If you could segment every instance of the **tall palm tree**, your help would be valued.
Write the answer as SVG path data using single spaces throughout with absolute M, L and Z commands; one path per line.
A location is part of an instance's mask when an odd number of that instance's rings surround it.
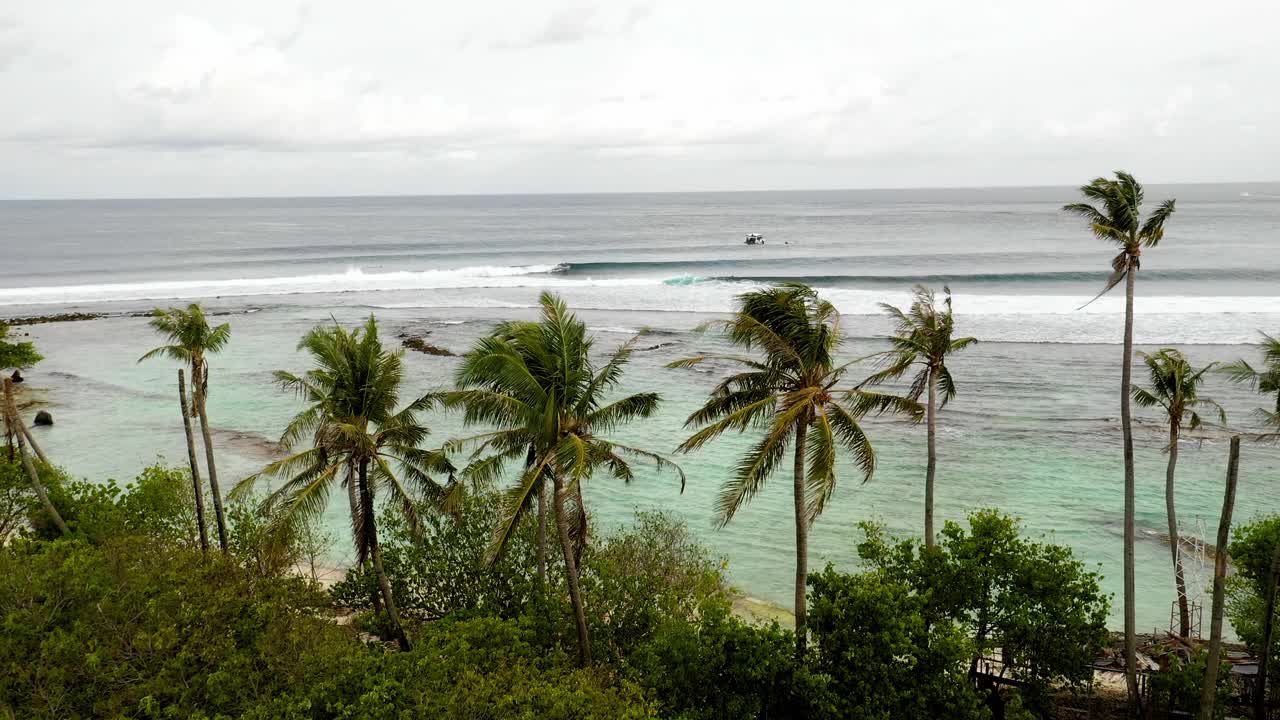
M 1255 415 L 1267 431 L 1259 435 L 1258 439 L 1280 439 L 1280 339 L 1261 332 L 1263 356 L 1262 364 L 1256 368 L 1243 358 L 1223 366 L 1222 371 L 1233 382 L 1249 385 L 1254 391 L 1267 398 L 1269 407 L 1255 408 Z M 1280 581 L 1280 544 L 1277 544 L 1273 552 L 1265 598 L 1263 657 L 1269 660 L 1274 640 L 1277 585 Z M 1261 663 L 1255 690 L 1255 717 L 1265 717 L 1266 689 L 1270 661 Z
M 155 357 L 165 356 L 188 364 L 191 370 L 192 396 L 191 406 L 199 420 L 200 424 L 220 546 L 224 554 L 228 549 L 226 523 L 221 491 L 218 481 L 210 426 L 207 418 L 208 372 L 207 356 L 220 351 L 230 340 L 231 327 L 227 322 L 211 328 L 202 305 L 193 303 L 184 308 L 155 309 L 148 324 L 169 343 L 153 349 L 142 356 L 138 362 Z M 188 433 L 189 454 L 194 454 L 191 437 Z
M 918 285 L 914 290 L 914 300 L 907 312 L 886 303 L 880 305 L 896 322 L 896 334 L 887 338 L 892 348 L 878 355 L 887 367 L 871 376 L 866 383 L 875 384 L 901 377 L 914 367 L 920 368 L 912 379 L 907 397 L 917 401 L 927 391 L 927 458 L 925 500 L 925 541 L 928 548 L 934 547 L 934 495 L 936 472 L 936 414 L 957 394 L 954 381 L 946 364 L 946 357 L 977 342 L 973 337 L 953 338 L 954 323 L 950 288 L 944 287 L 945 297 L 942 308 L 937 307 L 933 290 Z M 939 387 L 942 392 L 941 403 L 938 399 Z
M 761 356 L 703 355 L 673 362 L 667 367 L 688 368 L 709 361 L 728 361 L 743 367 L 743 371 L 726 377 L 713 389 L 706 403 L 686 419 L 686 427 L 700 428 L 678 447 L 681 452 L 692 452 L 729 430 L 765 429 L 765 435 L 740 460 L 731 479 L 722 488 L 717 505 L 721 525 L 728 523 L 739 509 L 753 497 L 791 448 L 796 546 L 795 613 L 798 655 L 805 652 L 807 604 L 807 542 L 810 525 L 821 513 L 835 490 L 837 447 L 850 451 L 865 481 L 871 478 L 877 461 L 873 447 L 858 419 L 869 411 L 899 410 L 919 416 L 921 407 L 912 400 L 840 385 L 850 364 L 837 365 L 833 356 L 843 339 L 838 311 L 809 287 L 794 282 L 739 295 L 738 309 L 732 318 L 711 324 L 724 330 L 732 343 L 748 351 L 761 350 Z
M 1222 366 L 1221 371 L 1233 382 L 1249 385 L 1255 392 L 1269 399 L 1270 408 L 1264 407 L 1256 408 L 1254 412 L 1261 424 L 1272 430 L 1261 435 L 1259 439 L 1274 439 L 1280 436 L 1280 338 L 1271 336 L 1266 333 L 1260 333 L 1263 356 L 1261 365 L 1256 368 L 1244 359 Z
M 591 664 L 590 640 L 580 582 L 580 562 L 588 525 L 581 485 L 599 471 L 628 483 L 635 476 L 629 460 L 641 458 L 678 473 L 683 491 L 685 476 L 678 466 L 659 454 L 608 439 L 604 435 L 656 412 L 661 396 L 648 391 L 610 400 L 606 396 L 617 387 L 634 347 L 635 338 L 619 347 L 599 366 L 591 358 L 594 343 L 585 326 L 556 295 L 544 292 L 540 297 L 541 316 L 538 322 L 508 322 L 498 325 L 491 336 L 480 339 L 466 355 L 456 377 L 459 390 L 442 395 L 446 405 L 464 408 L 467 425 L 488 425 L 494 429 L 451 443 L 452 447 L 474 447 L 473 461 L 465 473 L 473 483 L 490 482 L 513 464 L 521 468 L 519 480 L 506 491 L 503 515 L 494 535 L 491 557 L 500 554 L 523 516 L 535 503 L 546 482 L 551 485 L 552 517 L 563 557 L 569 593 L 577 627 L 580 663 Z
M 432 473 L 450 474 L 452 469 L 441 453 L 419 448 L 429 432 L 416 415 L 431 404 L 430 395 L 397 410 L 403 374 L 402 354 L 386 351 L 380 340 L 373 315 L 362 327 L 350 331 L 337 324 L 317 326 L 304 336 L 297 347 L 311 355 L 316 367 L 300 375 L 280 370 L 274 374 L 277 384 L 304 399 L 308 406 L 294 417 L 281 436 L 281 445 L 289 450 L 311 445 L 265 467 L 258 473 L 240 481 L 232 495 L 246 495 L 259 478 L 279 478 L 285 482 L 265 498 L 263 507 L 281 522 L 318 515 L 323 511 L 334 485 L 355 485 L 352 524 L 359 564 L 369 559 L 377 576 L 383 602 L 401 648 L 410 648 L 383 564 L 378 537 L 375 499 L 379 491 L 386 491 L 416 527 L 418 520 L 416 504 L 419 500 L 440 501 L 450 489 L 433 479 Z
M 1133 401 L 1145 408 L 1161 407 L 1169 422 L 1169 437 L 1165 495 L 1167 516 L 1179 612 L 1180 633 L 1184 638 L 1190 635 L 1190 618 L 1183 566 L 1180 554 L 1180 538 L 1175 503 L 1174 484 L 1180 434 L 1184 423 L 1188 430 L 1196 430 L 1202 423 L 1199 411 L 1203 409 L 1213 409 L 1221 422 L 1225 423 L 1225 413 L 1219 404 L 1210 398 L 1200 396 L 1199 389 L 1206 375 L 1216 366 L 1215 362 L 1198 369 L 1193 367 L 1183 353 L 1173 348 L 1164 348 L 1153 354 L 1137 353 L 1149 369 L 1150 388 L 1133 387 Z
M 1165 223 L 1175 210 L 1175 201 L 1171 199 L 1163 202 L 1143 220 L 1142 213 L 1144 194 L 1142 185 L 1129 173 L 1117 170 L 1114 179 L 1099 177 L 1078 189 L 1089 202 L 1066 204 L 1064 211 L 1083 217 L 1096 237 L 1120 247 L 1111 263 L 1112 271 L 1098 297 L 1112 289 L 1123 279 L 1126 284 L 1126 299 L 1120 396 L 1124 470 L 1125 519 L 1124 525 L 1124 605 L 1126 676 L 1131 711 L 1136 712 L 1139 708 L 1136 662 L 1135 560 L 1134 549 L 1136 525 L 1134 457 L 1131 414 L 1131 381 L 1133 350 L 1133 302 L 1136 277 L 1143 248 L 1155 247 L 1163 237 Z

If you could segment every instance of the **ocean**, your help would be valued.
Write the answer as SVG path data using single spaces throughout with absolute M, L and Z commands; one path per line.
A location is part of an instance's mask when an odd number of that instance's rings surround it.
M 960 395 L 941 415 L 937 509 L 941 519 L 960 520 L 973 509 L 993 506 L 1021 518 L 1028 533 L 1071 545 L 1115 595 L 1111 624 L 1120 626 L 1122 475 L 1118 398 L 1124 297 L 1116 292 L 1084 306 L 1100 290 L 1114 251 L 1058 209 L 1077 195 L 1066 187 L 679 194 L 0 202 L 0 319 L 75 311 L 107 314 L 103 319 L 27 326 L 46 360 L 28 373 L 28 388 L 47 402 L 57 424 L 35 430 L 49 455 L 78 477 L 130 479 L 159 456 L 174 464 L 186 461 L 171 362 L 135 362 L 158 342 L 136 312 L 198 300 L 234 328 L 231 346 L 212 361 L 209 415 L 216 428 L 220 474 L 227 486 L 264 465 L 297 401 L 272 386 L 271 371 L 308 367 L 294 345 L 305 330 L 322 322 L 354 323 L 374 313 L 389 345 L 408 333 L 460 353 L 500 319 L 532 317 L 540 290 L 560 292 L 590 325 L 603 352 L 645 328 L 651 333 L 627 370 L 623 391 L 658 390 L 664 396 L 661 414 L 618 433 L 629 442 L 669 453 L 688 434 L 682 423 L 728 367 L 700 371 L 665 369 L 671 359 L 728 348 L 697 326 L 730 310 L 737 293 L 784 279 L 809 282 L 841 309 L 849 339 L 842 351 L 850 360 L 877 351 L 890 328 L 877 303 L 905 304 L 914 283 L 953 289 L 958 332 L 981 340 L 951 362 Z M 1280 331 L 1280 184 L 1149 186 L 1150 202 L 1176 196 L 1179 206 L 1159 247 L 1145 251 L 1138 281 L 1136 337 L 1140 349 L 1181 346 L 1197 364 L 1255 356 L 1258 330 Z M 604 528 L 627 522 L 635 509 L 661 508 L 686 521 L 728 565 L 733 584 L 744 593 L 789 606 L 794 557 L 788 479 L 780 475 L 722 530 L 714 525 L 714 496 L 750 436 L 728 436 L 698 453 L 677 458 L 690 477 L 683 495 L 675 478 L 645 468 L 630 485 L 595 478 L 586 489 L 593 518 Z M 866 422 L 880 460 L 874 479 L 865 484 L 846 466 L 835 499 L 813 529 L 810 565 L 856 569 L 857 522 L 877 519 L 902 536 L 922 527 L 925 428 L 879 417 Z M 1164 528 L 1165 428 L 1157 414 L 1140 410 L 1136 433 L 1138 472 L 1138 607 L 1140 628 L 1167 628 L 1174 592 Z M 1229 423 L 1187 434 L 1180 449 L 1177 498 L 1184 531 L 1212 539 L 1220 509 L 1229 433 L 1254 429 L 1250 412 L 1262 399 L 1214 377 L 1206 391 L 1225 405 Z M 1242 522 L 1278 508 L 1280 448 L 1248 441 L 1243 448 L 1236 516 Z M 407 352 L 408 396 L 448 385 L 458 359 Z M 429 415 L 435 443 L 464 432 L 456 415 Z M 1191 562 L 1189 584 L 1200 597 L 1211 580 L 1211 562 Z M 341 534 L 344 503 L 334 503 L 327 517 Z M 747 232 L 766 235 L 763 247 L 743 244 Z M 351 556 L 339 541 L 334 562 Z

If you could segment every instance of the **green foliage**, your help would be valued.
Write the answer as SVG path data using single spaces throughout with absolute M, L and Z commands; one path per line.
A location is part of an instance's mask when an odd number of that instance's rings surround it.
M 246 714 L 244 720 L 381 720 L 385 718 L 435 718 L 459 720 L 521 718 L 532 720 L 592 720 L 635 719 L 657 717 L 654 707 L 636 684 L 615 678 L 605 671 L 576 669 L 563 651 L 546 645 L 539 635 L 515 621 L 492 618 L 479 618 L 460 621 L 444 621 L 426 626 L 412 652 L 387 654 L 374 652 L 348 654 L 319 669 L 320 680 L 301 685 Z
M 263 577 L 219 560 L 203 564 L 199 553 L 153 537 L 110 537 L 96 545 L 77 539 L 49 542 L 21 541 L 0 551 L 0 709 L 7 705 L 17 717 L 49 719 L 103 717 L 188 718 L 235 717 L 246 707 L 269 698 L 289 686 L 315 680 L 312 659 L 354 642 L 346 631 L 315 614 L 325 606 L 324 598 L 297 579 Z
M 748 351 L 760 351 L 760 356 L 698 356 L 669 363 L 668 368 L 691 368 L 708 361 L 729 361 L 743 370 L 724 379 L 712 391 L 706 403 L 686 419 L 686 426 L 701 428 L 679 446 L 681 452 L 691 452 L 729 431 L 743 432 L 750 428 L 767 428 L 767 432 L 739 462 L 731 479 L 724 484 L 716 505 L 722 523 L 727 523 L 779 467 L 798 432 L 808 433 L 806 495 L 807 515 L 811 520 L 819 516 L 835 489 L 837 447 L 850 453 L 864 482 L 873 476 L 876 460 L 874 449 L 858 421 L 866 412 L 892 410 L 918 415 L 922 410 L 916 402 L 843 384 L 849 365 L 837 363 L 834 355 L 844 340 L 838 310 L 811 288 L 796 282 L 742 294 L 734 317 L 716 324 L 734 345 Z
M 729 605 L 723 574 L 724 563 L 715 560 L 691 534 L 686 525 L 661 512 L 640 512 L 631 527 L 604 537 L 602 541 L 589 547 L 584 557 L 582 584 L 591 601 L 587 608 L 595 658 L 619 664 L 639 646 L 649 640 L 662 626 L 674 623 L 693 623 L 700 616 L 713 610 L 726 610 Z
M 865 382 L 874 384 L 901 377 L 914 367 L 919 369 L 912 379 L 907 396 L 916 401 L 928 390 L 931 372 L 942 391 L 940 406 L 944 406 L 955 397 L 957 389 L 946 363 L 947 357 L 976 343 L 976 338 L 966 337 L 953 339 L 954 321 L 950 288 L 944 287 L 945 296 L 941 309 L 937 306 L 934 291 L 919 284 L 914 290 L 914 300 L 907 311 L 882 302 L 881 307 L 895 322 L 897 334 L 886 337 L 892 349 L 879 354 L 880 359 L 888 366 L 873 375 Z
M 1201 650 L 1188 662 L 1176 656 L 1171 656 L 1169 670 L 1151 675 L 1151 692 L 1155 707 L 1164 711 L 1182 711 L 1194 716 L 1199 706 L 1208 657 L 1207 650 Z M 1232 694 L 1231 665 L 1223 660 L 1217 676 L 1217 689 L 1213 718 L 1223 718 Z
M 1247 385 L 1256 392 L 1264 397 L 1269 407 L 1260 407 L 1255 409 L 1255 415 L 1261 423 L 1271 431 L 1264 436 L 1273 438 L 1280 437 L 1280 338 L 1260 332 L 1261 338 L 1262 361 L 1257 367 L 1242 359 L 1224 366 L 1220 370 L 1233 382 Z
M 228 548 L 231 556 L 247 568 L 262 575 L 278 575 L 290 572 L 301 560 L 298 548 L 298 534 L 295 524 L 287 521 L 278 521 L 251 498 L 238 498 L 227 505 L 226 514 L 228 525 Z
M 1150 388 L 1136 387 L 1132 388 L 1132 398 L 1139 406 L 1149 408 L 1160 407 L 1172 424 L 1179 425 L 1185 422 L 1187 427 L 1193 431 L 1203 423 L 1199 413 L 1202 408 L 1212 410 L 1216 418 L 1222 423 L 1226 422 L 1225 410 L 1211 398 L 1200 396 L 1199 391 L 1205 377 L 1217 364 L 1211 363 L 1201 368 L 1195 368 L 1181 351 L 1174 348 L 1163 348 L 1153 354 L 1139 352 L 1138 355 L 1149 368 Z
M 44 358 L 36 350 L 33 343 L 28 341 L 16 342 L 7 341 L 12 330 L 8 324 L 0 322 L 0 369 L 23 369 L 33 366 Z
M 357 485 L 358 501 L 351 508 L 358 560 L 365 560 L 376 539 L 375 488 L 384 491 L 416 522 L 415 498 L 410 489 L 425 497 L 440 500 L 448 491 L 432 477 L 432 473 L 451 475 L 453 469 L 439 453 L 419 448 L 429 432 L 417 417 L 431 402 L 422 397 L 398 409 L 404 374 L 402 354 L 383 348 L 375 318 L 371 315 L 362 327 L 349 330 L 337 324 L 316 326 L 303 337 L 297 348 L 308 352 L 315 366 L 301 375 L 282 370 L 273 373 L 278 385 L 305 400 L 307 406 L 293 418 L 281 436 L 281 446 L 288 450 L 307 448 L 273 463 L 238 483 L 231 497 L 245 497 L 260 478 L 279 478 L 284 483 L 263 500 L 264 511 L 283 520 L 315 517 L 324 510 L 334 486 Z
M 627 673 L 659 699 L 663 715 L 688 720 L 717 720 L 723 718 L 771 718 L 799 716 L 811 685 L 820 693 L 826 690 L 821 678 L 814 679 L 796 664 L 794 635 L 774 623 L 767 627 L 752 626 L 735 617 L 723 605 L 712 605 L 694 621 L 678 620 L 662 624 L 653 630 L 647 642 L 636 648 L 626 660 Z
M 527 523 L 509 544 L 506 553 L 488 564 L 488 551 L 493 529 L 501 514 L 501 498 L 495 494 L 482 494 L 465 497 L 454 514 L 428 510 L 421 512 L 421 532 L 417 537 L 403 515 L 388 507 L 379 519 L 384 566 L 391 581 L 398 608 L 407 618 L 423 622 L 451 615 L 485 615 L 511 619 L 525 613 L 538 596 L 532 523 Z M 352 569 L 332 588 L 335 601 L 347 607 L 365 608 L 377 589 L 377 579 L 372 570 Z
M 1259 652 L 1263 646 L 1266 611 L 1265 595 L 1273 553 L 1280 538 L 1280 515 L 1268 515 L 1241 526 L 1234 527 L 1228 551 L 1236 571 L 1227 581 L 1227 599 L 1225 613 L 1242 641 L 1254 652 Z M 1272 663 L 1280 660 L 1280 637 L 1269 651 Z
M 819 717 L 883 720 L 912 717 L 956 720 L 989 716 L 965 673 L 976 648 L 955 623 L 927 623 L 927 598 L 886 571 L 855 575 L 839 574 L 829 566 L 823 572 L 810 575 L 811 595 L 809 626 L 817 649 L 813 670 L 829 677 L 831 682 L 820 702 Z
M 28 518 L 36 501 L 27 474 L 17 459 L 10 463 L 6 455 L 0 457 L 0 547 L 11 536 L 28 526 Z
M 582 538 L 588 520 L 580 485 L 599 472 L 628 483 L 634 478 L 632 461 L 647 461 L 676 472 L 684 486 L 683 470 L 659 454 L 614 441 L 605 436 L 636 420 L 653 416 L 661 401 L 658 393 L 646 392 L 610 400 L 607 395 L 616 389 L 633 352 L 638 335 L 617 348 L 600 365 L 593 359 L 594 338 L 588 334 L 587 327 L 558 296 L 544 292 L 539 296 L 540 321 L 503 322 L 488 337 L 481 338 L 465 356 L 455 376 L 459 390 L 440 395 L 446 406 L 462 408 L 466 426 L 485 425 L 489 431 L 452 442 L 457 448 L 474 447 L 473 461 L 464 472 L 473 484 L 486 488 L 513 462 L 523 462 L 519 480 L 505 492 L 504 512 L 494 534 L 493 554 L 499 554 L 548 481 L 573 493 L 573 503 L 564 502 L 561 515 L 575 537 Z
M 209 324 L 206 312 L 200 304 L 193 303 L 184 308 L 153 309 L 148 324 L 156 333 L 164 337 L 170 344 L 152 349 L 140 358 L 139 362 L 155 357 L 164 357 L 190 364 L 193 370 L 192 383 L 196 382 L 206 355 L 221 351 L 230 340 L 231 325 L 224 323 L 214 327 Z
M 1016 521 L 991 509 L 969 515 L 969 532 L 953 521 L 945 524 L 938 547 L 929 552 L 912 540 L 890 545 L 879 528 L 864 523 L 869 537 L 858 549 L 862 558 L 890 579 L 911 589 L 923 602 L 919 609 L 928 623 L 952 622 L 964 635 L 975 639 L 974 653 L 988 657 L 997 647 L 1011 665 L 1012 676 L 1028 684 L 1025 699 L 1034 706 L 1044 702 L 1050 684 L 1081 689 L 1092 679 L 1091 663 L 1108 638 L 1105 623 L 1109 604 L 1099 587 L 1099 574 L 1087 570 L 1068 547 L 1022 538 Z
M 121 488 L 116 480 L 99 483 L 70 479 L 61 470 L 42 465 L 37 469 L 53 503 L 76 536 L 92 542 L 102 542 L 109 538 L 131 535 L 141 535 L 178 544 L 194 545 L 196 534 L 193 488 L 188 470 L 156 464 L 146 468 L 134 481 Z M 60 534 L 39 505 L 31 508 L 31 523 L 38 537 L 51 540 Z
M 1171 199 L 1164 201 L 1143 220 L 1142 211 L 1145 196 L 1143 187 L 1129 172 L 1117 171 L 1114 179 L 1099 177 L 1078 189 L 1086 200 L 1093 201 L 1064 205 L 1063 210 L 1084 219 L 1095 237 L 1120 247 L 1120 251 L 1112 260 L 1112 272 L 1099 296 L 1110 290 L 1132 270 L 1138 271 L 1142 247 L 1155 247 L 1163 239 L 1165 223 L 1175 211 L 1175 201 Z

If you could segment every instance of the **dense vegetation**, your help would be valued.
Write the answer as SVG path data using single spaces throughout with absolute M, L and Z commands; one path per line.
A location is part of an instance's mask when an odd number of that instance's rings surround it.
M 586 669 L 576 663 L 577 632 L 562 573 L 549 573 L 545 586 L 536 573 L 536 530 L 532 519 L 508 540 L 508 551 L 492 566 L 486 561 L 493 523 L 506 512 L 498 494 L 475 493 L 449 514 L 422 507 L 423 527 L 417 536 L 394 503 L 383 506 L 386 567 L 414 649 L 399 652 L 376 636 L 389 630 L 386 613 L 372 608 L 375 572 L 356 570 L 329 592 L 296 571 L 307 550 L 297 534 L 271 524 L 247 501 L 228 507 L 229 553 L 201 554 L 187 470 L 152 466 L 126 486 L 71 481 L 47 465 L 41 473 L 68 518 L 69 536 L 51 530 L 28 492 L 3 495 L 24 520 L 0 552 L 0 718 L 254 718 L 513 717 L 580 718 L 899 717 L 919 711 L 938 718 L 986 718 L 991 699 L 970 681 L 967 669 L 996 644 L 1016 649 L 1033 692 L 1013 706 L 1029 706 L 1049 683 L 1079 681 L 1079 655 L 1100 643 L 1107 601 L 1067 549 L 1020 539 L 1014 522 L 990 511 L 972 515 L 968 528 L 947 524 L 936 556 L 911 542 L 892 543 L 873 528 L 861 551 L 873 568 L 862 575 L 844 575 L 830 568 L 810 577 L 813 650 L 798 661 L 791 630 L 749 624 L 733 616 L 723 561 L 708 554 L 680 524 L 661 514 L 643 514 L 583 549 L 581 582 L 593 601 L 586 606 L 596 662 Z M 939 599 L 924 578 L 974 578 Z M 11 462 L 0 465 L 6 489 L 20 476 Z M 1078 578 L 1071 584 L 1043 583 L 1045 576 Z

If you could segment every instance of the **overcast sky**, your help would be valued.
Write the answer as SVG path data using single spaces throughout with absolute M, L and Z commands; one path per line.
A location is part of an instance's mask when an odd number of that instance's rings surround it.
M 1280 180 L 1280 4 L 1272 0 L 862 1 L 636 0 L 590 3 L 555 0 L 394 2 L 288 2 L 281 0 L 3 0 L 0 14 L 0 197 L 72 197 L 549 192 L 1075 184 L 1122 166 L 1149 182 Z

